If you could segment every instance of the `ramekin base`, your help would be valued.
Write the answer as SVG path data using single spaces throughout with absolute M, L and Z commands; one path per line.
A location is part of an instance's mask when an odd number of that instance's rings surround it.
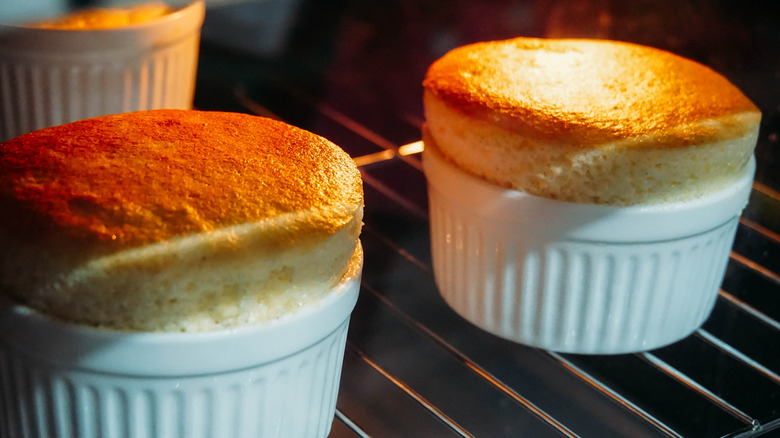
M 340 284 L 321 302 L 266 324 L 229 330 L 189 333 L 125 333 L 80 326 L 57 321 L 18 305 L 0 307 L 0 436 L 11 438 L 189 438 L 234 437 L 325 438 L 329 433 L 334 416 L 349 319 L 358 297 L 360 279 L 359 275 Z
M 743 177 L 731 187 L 692 201 L 646 206 L 616 207 L 570 203 L 546 199 L 491 185 L 458 169 L 441 156 L 434 145 L 426 144 L 422 161 L 428 179 L 433 266 L 436 282 L 443 299 L 461 316 L 488 332 L 526 345 L 562 352 L 588 354 L 615 354 L 649 350 L 675 342 L 699 328 L 713 308 L 729 256 L 739 218 L 749 196 L 755 164 L 753 159 Z

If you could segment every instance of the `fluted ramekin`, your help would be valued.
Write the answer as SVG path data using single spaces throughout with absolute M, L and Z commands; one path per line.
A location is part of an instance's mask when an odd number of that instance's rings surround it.
M 107 29 L 87 30 L 67 30 L 31 27 L 22 25 L 0 25 L 0 142 L 35 130 L 102 115 L 161 108 L 191 109 L 193 102 L 200 34 L 205 12 L 204 0 L 195 0 L 187 5 L 166 15 L 147 22 Z
M 465 172 L 448 162 L 432 144 L 426 144 L 423 156 L 424 170 L 428 181 L 432 251 L 435 280 L 443 298 L 458 314 L 486 331 L 523 344 L 554 351 L 587 354 L 614 354 L 649 350 L 678 341 L 701 326 L 713 308 L 725 270 L 740 214 L 746 205 L 750 193 L 755 166 L 753 159 L 740 180 L 731 186 L 701 198 L 685 202 L 618 207 L 555 201 L 492 185 Z
M 349 319 L 358 296 L 360 277 L 359 272 L 335 287 L 326 298 L 295 313 L 264 324 L 219 331 L 182 333 L 129 333 L 104 330 L 57 321 L 19 305 L 0 306 L 0 436 L 7 438 L 221 438 L 325 438 L 329 433 L 334 416 Z

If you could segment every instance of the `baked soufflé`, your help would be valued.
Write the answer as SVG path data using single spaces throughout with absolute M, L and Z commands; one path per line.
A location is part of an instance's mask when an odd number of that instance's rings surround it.
M 130 331 L 203 331 L 252 324 L 283 316 L 320 299 L 346 275 L 353 275 L 363 257 L 358 239 L 362 224 L 363 198 L 361 176 L 352 159 L 340 147 L 310 132 L 271 119 L 242 114 L 177 110 L 154 110 L 100 117 L 48 128 L 15 138 L 0 146 L 0 290 L 14 301 L 60 319 L 80 324 Z

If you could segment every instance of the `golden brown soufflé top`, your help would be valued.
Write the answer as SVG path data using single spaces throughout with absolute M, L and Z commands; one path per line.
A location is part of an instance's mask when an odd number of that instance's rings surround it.
M 58 238 L 109 242 L 115 248 L 133 247 L 181 236 L 264 219 L 286 213 L 321 208 L 325 211 L 338 211 L 340 206 L 362 207 L 363 194 L 360 174 L 352 159 L 339 147 L 315 134 L 271 119 L 242 114 L 179 110 L 153 110 L 94 118 L 45 129 L 24 135 L 0 145 L 0 228 L 46 238 L 56 233 Z M 325 212 L 317 225 L 333 232 L 351 217 L 328 216 Z
M 539 39 L 522 37 L 508 40 L 477 43 L 456 48 L 431 65 L 423 82 L 426 91 L 468 115 L 477 117 L 538 140 L 587 146 L 653 134 L 655 147 L 671 147 L 723 140 L 724 131 L 695 125 L 698 121 L 746 112 L 758 113 L 756 106 L 725 78 L 706 66 L 662 50 L 623 42 L 581 39 Z M 736 137 L 744 134 L 739 127 L 733 131 L 724 133 Z

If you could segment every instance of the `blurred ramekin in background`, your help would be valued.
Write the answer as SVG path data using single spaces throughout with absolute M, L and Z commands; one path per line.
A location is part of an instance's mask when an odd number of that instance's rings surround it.
M 149 21 L 106 29 L 72 30 L 46 28 L 17 24 L 0 24 L 0 142 L 38 129 L 102 115 L 161 108 L 188 109 L 192 108 L 201 28 L 205 13 L 204 0 L 195 0 L 160 17 Z

